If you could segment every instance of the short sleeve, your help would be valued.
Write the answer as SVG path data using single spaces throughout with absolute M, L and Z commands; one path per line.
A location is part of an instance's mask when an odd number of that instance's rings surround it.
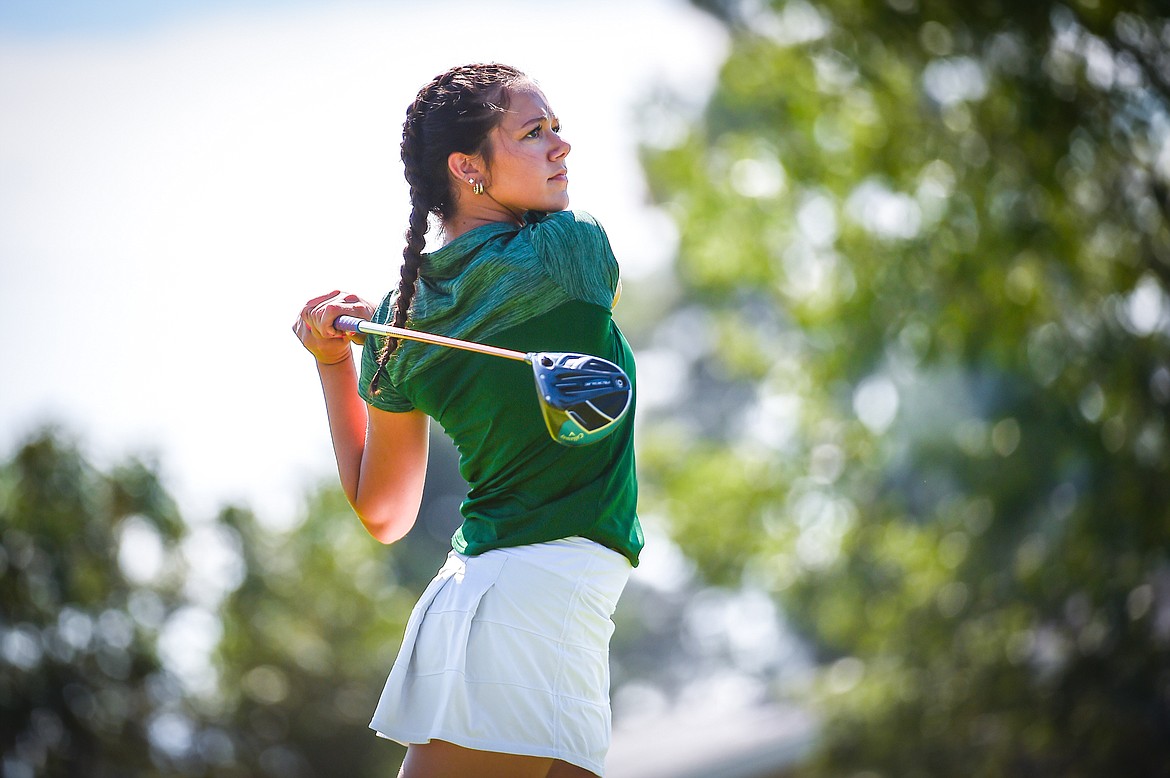
M 384 372 L 376 393 L 370 390 L 373 379 L 378 370 L 378 356 L 385 338 L 378 336 L 368 335 L 362 349 L 361 370 L 358 385 L 359 394 L 366 403 L 381 410 L 391 412 L 407 412 L 414 409 L 413 403 L 392 384 L 388 377 Z M 392 293 L 384 298 L 373 318 L 374 322 L 383 323 L 388 321 L 392 307 L 394 294 Z
M 544 266 L 554 280 L 574 299 L 599 305 L 608 309 L 612 308 L 619 286 L 619 267 L 603 227 L 589 214 L 578 211 L 563 211 L 550 214 L 539 221 L 528 225 L 532 245 Z

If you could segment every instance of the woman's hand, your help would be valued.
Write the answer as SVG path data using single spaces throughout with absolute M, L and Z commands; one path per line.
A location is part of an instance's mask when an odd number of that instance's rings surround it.
M 306 349 L 323 365 L 337 364 L 351 358 L 350 343 L 362 345 L 365 338 L 364 334 L 339 331 L 332 326 L 338 316 L 347 315 L 370 320 L 375 310 L 370 304 L 353 294 L 344 294 L 334 291 L 311 299 L 305 304 L 292 329 Z

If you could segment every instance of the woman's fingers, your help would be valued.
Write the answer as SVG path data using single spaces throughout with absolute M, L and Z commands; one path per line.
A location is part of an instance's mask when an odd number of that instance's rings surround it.
M 305 308 L 307 310 L 312 308 L 319 304 L 340 294 L 340 290 L 335 290 L 311 299 L 306 303 Z
M 345 314 L 368 320 L 372 318 L 373 311 L 368 304 L 358 296 L 350 293 L 343 298 L 343 302 L 350 306 L 356 307 L 348 311 Z M 364 333 L 356 332 L 347 332 L 346 334 L 352 342 L 358 345 L 364 344 L 366 337 Z
M 333 323 L 339 315 L 353 314 L 354 303 L 360 302 L 360 298 L 351 294 L 343 295 L 335 289 L 333 292 L 313 298 L 306 303 L 305 310 L 302 315 L 308 325 L 321 337 L 334 338 L 344 337 L 344 333 L 338 331 L 333 327 Z
M 361 346 L 365 340 L 365 334 L 344 332 L 334 328 L 333 323 L 339 316 L 347 315 L 369 320 L 373 314 L 373 307 L 356 294 L 342 294 L 338 289 L 328 293 L 311 298 L 303 308 L 294 329 L 300 340 L 308 346 L 311 341 L 344 339 Z

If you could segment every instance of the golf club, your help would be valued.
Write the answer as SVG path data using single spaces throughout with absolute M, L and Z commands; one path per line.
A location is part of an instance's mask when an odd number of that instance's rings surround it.
M 334 328 L 343 331 L 388 336 L 468 351 L 528 363 L 533 369 L 538 401 L 548 431 L 555 441 L 567 446 L 584 446 L 605 438 L 615 430 L 629 408 L 633 389 L 627 374 L 616 364 L 598 357 L 576 353 L 521 352 L 425 332 L 376 323 L 350 316 L 340 316 L 334 322 Z

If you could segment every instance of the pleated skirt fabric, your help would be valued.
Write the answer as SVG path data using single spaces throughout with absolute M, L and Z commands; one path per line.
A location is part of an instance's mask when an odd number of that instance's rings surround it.
M 472 749 L 557 758 L 602 775 L 611 734 L 609 648 L 616 603 L 629 578 L 631 565 L 624 555 L 583 538 L 571 538 L 545 543 L 495 550 L 471 557 L 452 552 L 419 600 L 407 624 L 402 646 L 391 670 L 370 725 L 379 735 L 406 745 L 442 740 Z

